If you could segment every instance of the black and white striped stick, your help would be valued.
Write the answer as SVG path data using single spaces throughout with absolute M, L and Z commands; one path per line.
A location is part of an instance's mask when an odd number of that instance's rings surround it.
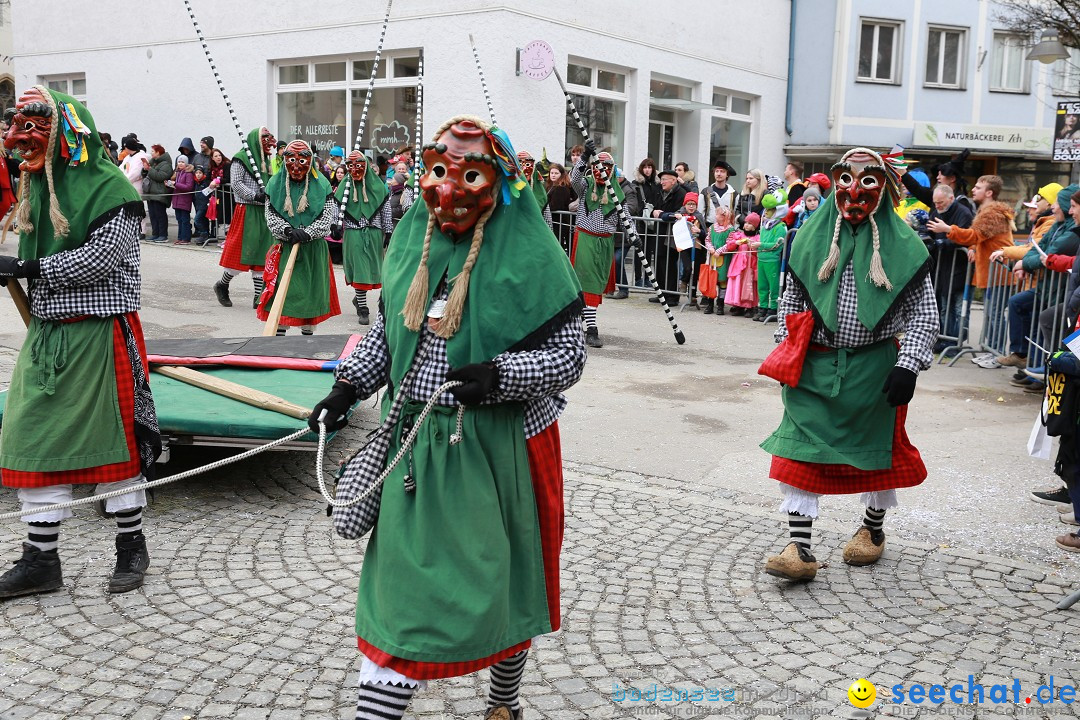
M 231 118 L 240 140 L 241 144 L 249 159 L 257 184 L 265 193 L 265 186 L 257 163 L 246 141 L 246 136 L 239 123 L 230 99 L 225 89 L 219 72 L 209 50 L 207 43 L 196 18 L 189 0 L 184 0 L 184 3 L 206 57 L 210 65 L 220 93 L 224 100 Z
M 601 164 L 601 177 L 605 180 L 604 184 L 609 197 L 614 202 L 626 235 L 630 238 L 629 243 L 635 250 L 650 283 L 670 324 L 677 343 L 681 345 L 686 341 L 684 334 L 679 328 L 665 297 L 659 286 L 652 268 L 642 248 L 640 239 L 634 228 L 632 219 L 616 195 L 611 182 L 607 182 L 606 172 Z M 584 138 L 589 139 L 589 134 L 578 112 L 571 96 L 558 69 L 552 68 L 564 94 L 569 108 Z M 595 157 L 591 163 L 596 163 Z M 611 181 L 618 181 L 615 177 Z
M 494 127 L 498 125 L 495 115 L 489 91 L 476 46 L 472 35 L 470 33 L 469 38 L 474 59 L 481 83 L 484 96 L 487 106 L 491 123 Z
M 423 80 L 424 72 L 422 57 L 419 62 L 418 69 L 416 104 L 416 115 L 414 135 L 414 152 L 413 183 L 414 203 L 419 197 L 419 182 L 421 162 L 422 105 L 423 89 Z
M 371 99 L 379 65 L 393 0 L 388 0 L 385 15 L 376 49 L 371 71 L 369 78 L 363 106 L 353 147 L 353 151 L 360 151 Z M 349 200 L 352 187 L 351 173 L 346 173 L 342 200 L 339 210 L 340 223 L 344 227 L 345 210 Z

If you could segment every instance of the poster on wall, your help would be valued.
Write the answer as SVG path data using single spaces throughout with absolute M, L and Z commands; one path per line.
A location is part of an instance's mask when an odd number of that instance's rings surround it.
M 371 134 L 371 145 L 376 151 L 389 154 L 405 148 L 410 144 L 410 133 L 408 128 L 396 120 L 390 123 L 378 125 L 373 128 Z
M 1053 161 L 1080 162 L 1080 102 L 1058 102 L 1053 143 Z

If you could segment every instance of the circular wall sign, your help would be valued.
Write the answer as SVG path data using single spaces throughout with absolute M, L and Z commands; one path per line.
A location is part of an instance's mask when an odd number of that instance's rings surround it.
M 555 61 L 553 49 L 545 42 L 541 40 L 529 42 L 523 49 L 521 55 L 522 72 L 529 77 L 536 80 L 542 80 L 549 76 L 554 69 Z

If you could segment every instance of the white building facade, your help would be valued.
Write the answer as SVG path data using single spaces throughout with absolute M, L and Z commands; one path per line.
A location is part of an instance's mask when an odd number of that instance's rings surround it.
M 451 4 L 422 0 L 398 0 L 393 7 L 362 146 L 374 155 L 388 155 L 413 144 L 418 68 L 423 60 L 423 142 L 449 117 L 458 114 L 488 115 L 470 46 L 469 35 L 474 36 L 497 118 L 516 146 L 559 162 L 581 137 L 566 115 L 566 103 L 554 77 L 540 82 L 518 73 L 518 50 L 534 39 L 547 41 L 590 129 L 629 172 L 648 155 L 662 168 L 683 161 L 705 178 L 714 160 L 725 159 L 742 172 L 759 166 L 777 174 L 782 168 L 790 0 L 765 0 L 751 4 L 725 0 L 716 9 L 687 15 L 682 9 L 651 4 L 557 0 L 541 3 L 464 0 Z M 92 109 L 99 129 L 117 138 L 133 130 L 146 145 L 159 143 L 172 153 L 183 137 L 211 136 L 230 155 L 240 144 L 182 1 L 113 0 L 103 13 L 101 3 L 74 0 L 66 5 L 65 16 L 80 18 L 66 30 L 44 3 L 18 3 L 14 8 L 16 88 L 42 82 L 75 95 Z M 336 0 L 320 3 L 191 0 L 243 130 L 266 124 L 279 138 L 315 141 L 323 152 L 332 145 L 353 146 L 385 8 L 384 2 Z M 28 29 L 48 23 L 51 32 L 40 35 Z M 755 27 L 755 33 L 737 33 L 739 27 Z

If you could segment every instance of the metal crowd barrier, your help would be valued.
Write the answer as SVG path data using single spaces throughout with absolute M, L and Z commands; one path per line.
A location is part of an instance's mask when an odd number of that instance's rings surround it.
M 663 292 L 683 295 L 683 310 L 688 307 L 696 309 L 698 305 L 688 302 L 696 293 L 697 274 L 694 269 L 707 252 L 704 245 L 695 244 L 690 250 L 679 252 L 667 246 L 671 233 L 672 222 L 653 218 L 634 217 L 635 229 L 642 244 L 643 251 L 653 268 L 659 285 Z M 621 259 L 621 267 L 616 266 L 616 285 L 619 290 L 652 294 L 653 290 L 645 278 L 643 269 L 636 253 L 621 230 L 614 235 L 614 245 L 616 257 Z M 571 254 L 574 230 L 576 225 L 576 213 L 565 211 L 552 212 L 553 230 L 567 256 Z M 668 262 L 674 263 L 678 269 L 674 272 L 662 272 L 664 265 L 657 262 L 658 250 L 662 247 Z M 689 265 L 689 277 L 683 281 L 684 269 Z M 675 280 L 668 281 L 672 274 Z
M 1070 274 L 1043 269 L 1033 274 L 1029 273 L 1019 282 L 1015 281 L 1011 264 L 992 261 L 985 303 L 983 328 L 978 343 L 981 349 L 1003 356 L 1011 353 L 1012 336 L 1023 335 L 1016 338 L 1026 349 L 1027 368 L 1044 367 L 1047 351 L 1053 352 L 1059 345 L 1074 318 L 1066 317 L 1064 300 Z
M 968 343 L 973 295 L 972 281 L 974 265 L 969 262 L 966 249 L 961 247 L 947 248 L 939 246 L 930 250 L 934 258 L 934 266 L 931 278 L 939 313 L 939 329 L 936 344 L 945 341 L 950 343 L 939 352 L 938 359 L 939 364 L 950 358 L 949 367 L 953 366 L 964 354 L 976 354 L 977 349 Z

